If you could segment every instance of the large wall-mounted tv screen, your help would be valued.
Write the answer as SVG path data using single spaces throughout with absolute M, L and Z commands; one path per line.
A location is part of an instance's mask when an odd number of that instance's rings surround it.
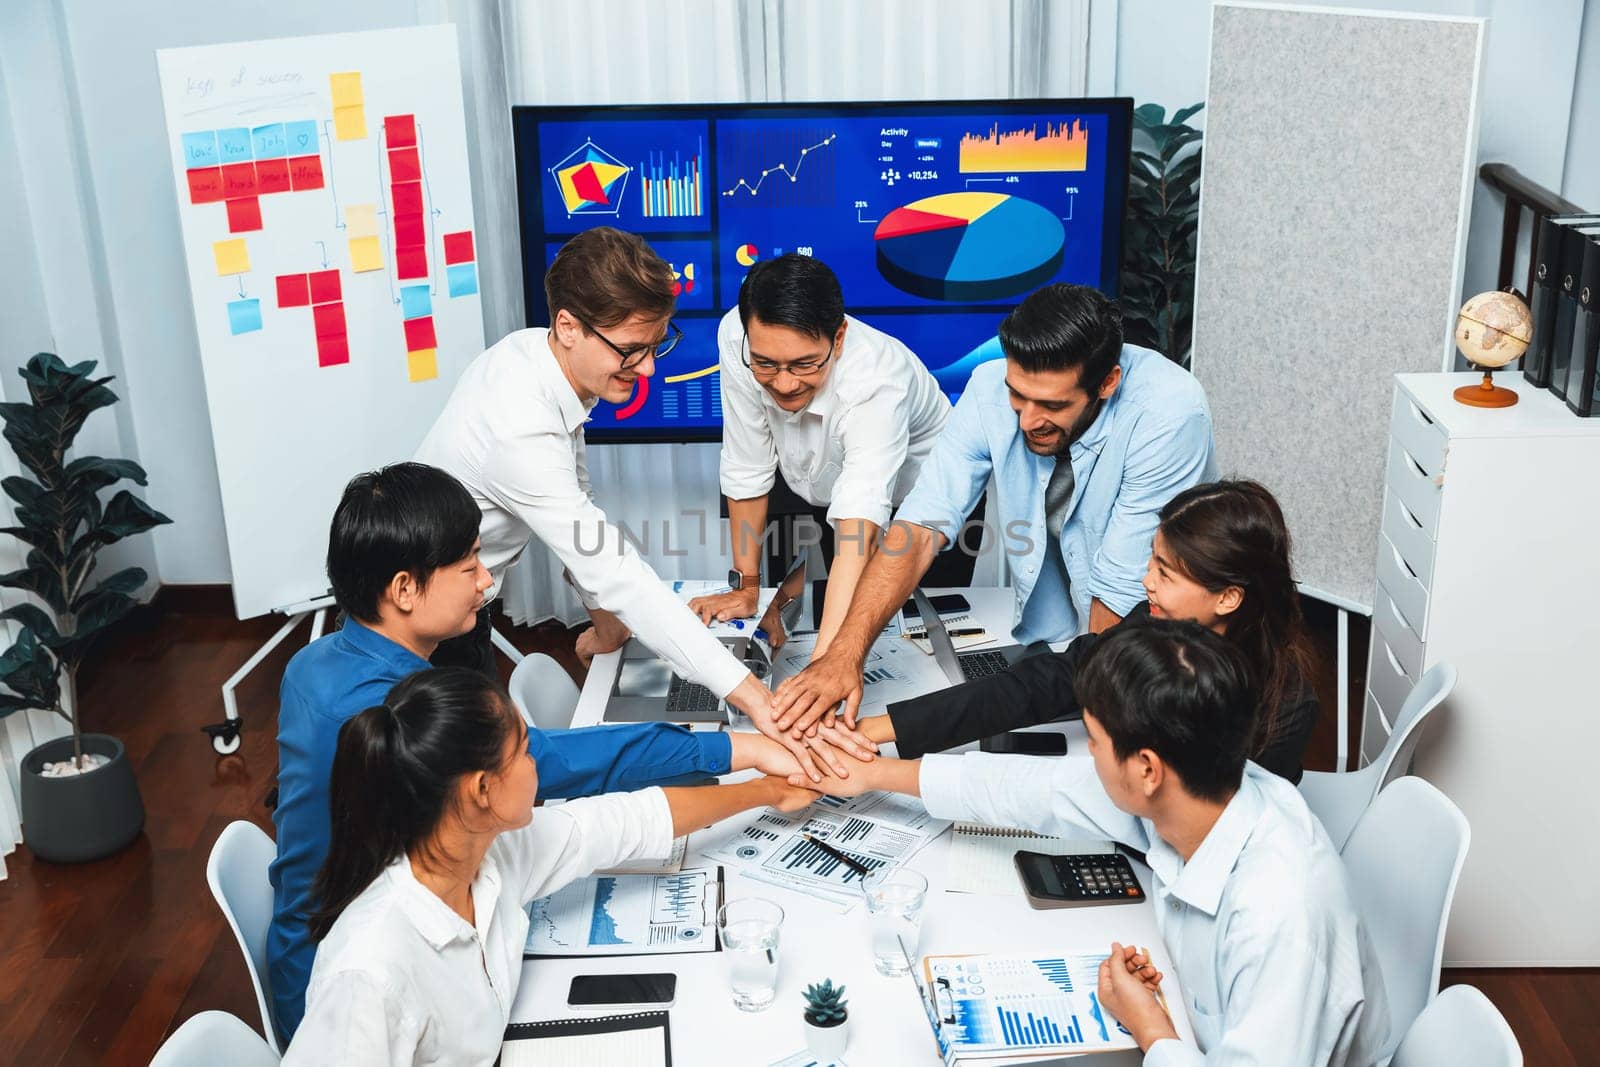
M 973 367 L 998 355 L 997 322 L 1030 291 L 1055 280 L 1090 285 L 1117 295 L 1130 140 L 1131 100 L 1119 99 L 873 104 L 598 107 L 521 107 L 513 108 L 527 323 L 549 325 L 542 275 L 565 239 L 594 226 L 610 225 L 642 235 L 672 266 L 680 288 L 675 320 L 686 336 L 624 405 L 599 404 L 587 429 L 590 440 L 690 440 L 719 438 L 722 418 L 715 338 L 719 317 L 734 306 L 747 268 L 761 259 L 795 251 L 821 258 L 838 274 L 849 313 L 899 338 L 928 365 L 952 399 L 959 396 Z

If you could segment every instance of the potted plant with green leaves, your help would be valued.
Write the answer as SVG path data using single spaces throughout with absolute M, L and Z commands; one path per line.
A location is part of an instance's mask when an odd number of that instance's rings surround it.
M 55 862 L 80 862 L 108 856 L 129 844 L 143 828 L 144 808 L 122 743 L 112 736 L 82 732 L 77 682 L 79 669 L 93 640 L 132 610 L 147 576 L 143 569 L 131 566 L 93 582 L 97 556 L 104 547 L 171 521 L 124 487 L 102 502 L 100 494 L 122 480 L 146 485 L 145 471 L 133 461 L 86 456 L 67 460 L 74 440 L 91 413 L 119 399 L 107 386 L 110 377 L 95 378 L 93 360 L 69 366 L 52 353 L 38 353 L 19 372 L 27 387 L 29 401 L 0 404 L 4 438 L 31 477 L 13 476 L 0 480 L 0 488 L 14 503 L 16 525 L 0 529 L 28 546 L 24 566 L 0 576 L 0 586 L 21 591 L 28 599 L 0 611 L 0 617 L 18 625 L 16 638 L 0 657 L 0 717 L 31 708 L 55 713 L 68 721 L 72 734 L 39 744 L 21 760 L 21 811 L 25 840 L 36 857 Z
M 1192 344 L 1199 202 L 1202 167 L 1202 131 L 1187 122 L 1204 107 L 1203 101 L 1181 109 L 1168 118 L 1162 105 L 1146 104 L 1135 109 L 1120 299 L 1127 341 L 1157 350 L 1187 368 Z
M 822 1061 L 835 1061 L 841 1059 L 848 1042 L 848 1016 L 847 1003 L 843 1000 L 844 986 L 835 987 L 830 978 L 806 987 L 803 996 L 807 1007 L 804 1013 L 807 1049 Z

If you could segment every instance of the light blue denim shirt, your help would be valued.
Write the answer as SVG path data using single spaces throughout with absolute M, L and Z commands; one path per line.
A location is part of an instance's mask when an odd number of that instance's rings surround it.
M 1013 638 L 1019 642 L 1069 639 L 1086 629 L 1091 597 L 1123 616 L 1145 599 L 1142 582 L 1161 508 L 1180 491 L 1216 477 L 1211 419 L 1203 389 L 1193 376 L 1155 351 L 1124 344 L 1120 357 L 1123 379 L 1092 425 L 1069 449 L 1076 482 L 1060 537 L 1068 584 L 1045 554 L 1044 494 L 1056 460 L 1029 451 L 1008 395 L 1005 359 L 978 366 L 952 412 L 913 489 L 896 514 L 896 520 L 929 527 L 953 540 L 993 474 L 997 490 L 984 521 L 1003 538 L 1015 597 Z

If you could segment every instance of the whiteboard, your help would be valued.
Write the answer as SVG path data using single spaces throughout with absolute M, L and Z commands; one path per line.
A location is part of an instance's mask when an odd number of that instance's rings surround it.
M 1394 373 L 1445 370 L 1454 351 L 1450 338 L 1459 302 L 1477 138 L 1477 97 L 1483 21 L 1221 2 L 1214 7 L 1197 262 L 1193 370 L 1208 392 L 1221 471 L 1262 481 L 1281 501 L 1295 545 L 1295 568 L 1305 591 L 1344 606 L 1371 612 Z
M 220 484 L 237 614 L 244 619 L 324 595 L 327 531 L 344 484 L 356 473 L 410 458 L 442 407 L 460 370 L 484 348 L 462 93 L 454 26 L 433 26 L 164 50 L 157 53 L 183 241 Z

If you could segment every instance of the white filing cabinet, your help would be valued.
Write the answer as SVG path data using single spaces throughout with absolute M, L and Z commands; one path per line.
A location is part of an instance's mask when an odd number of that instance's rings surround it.
M 1594 785 L 1600 753 L 1600 419 L 1578 419 L 1547 391 L 1536 390 L 1515 373 L 1497 375 L 1497 384 L 1517 390 L 1521 402 L 1507 409 L 1475 409 L 1453 401 L 1454 388 L 1480 380 L 1481 374 L 1398 374 L 1392 415 L 1361 749 L 1363 764 L 1381 750 L 1394 714 L 1423 671 L 1441 659 L 1455 663 L 1460 675 L 1454 694 L 1431 722 L 1417 750 L 1415 771 L 1459 804 L 1471 823 L 1471 846 L 1450 917 L 1445 965 L 1600 965 L 1600 801 Z M 1395 871 L 1395 891 L 1405 891 L 1405 871 Z

